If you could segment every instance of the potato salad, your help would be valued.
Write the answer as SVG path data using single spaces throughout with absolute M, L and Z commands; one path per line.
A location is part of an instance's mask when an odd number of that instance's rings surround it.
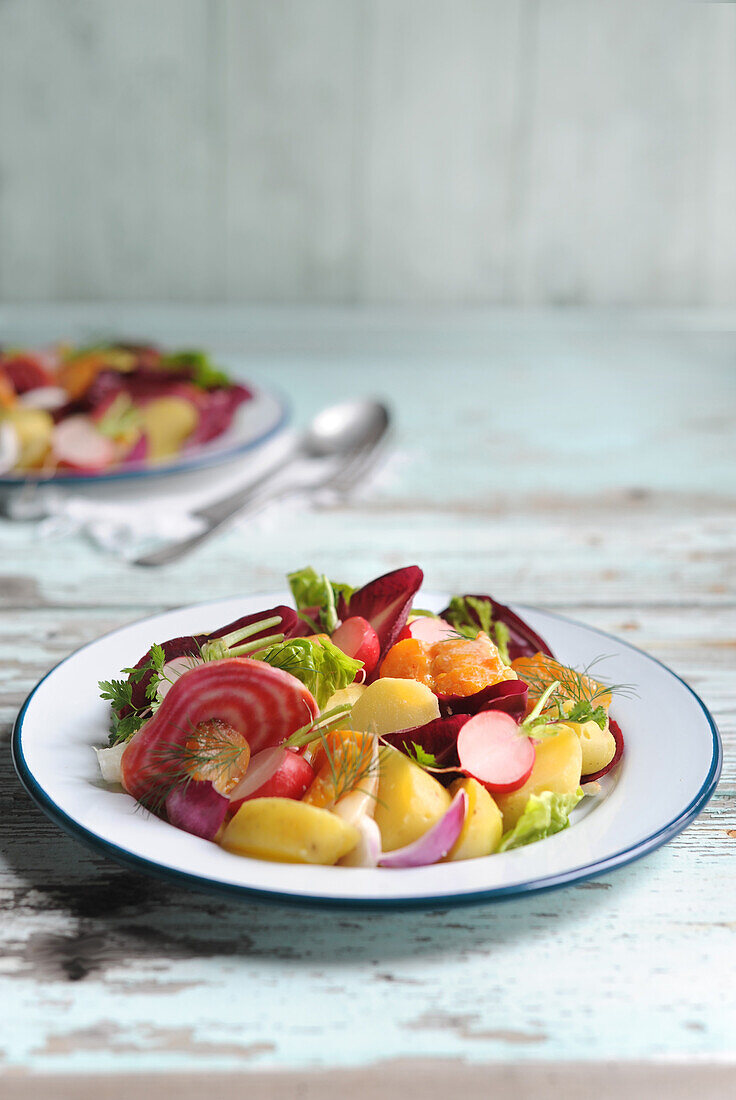
M 421 606 L 422 570 L 410 565 L 379 577 L 358 588 L 333 581 L 309 567 L 288 576 L 294 605 L 278 605 L 199 634 L 155 642 L 136 664 L 99 686 L 112 711 L 108 746 L 96 750 L 102 775 L 170 825 L 222 846 L 234 855 L 281 862 L 395 869 L 492 856 L 545 839 L 569 826 L 571 812 L 584 796 L 598 793 L 600 779 L 618 765 L 623 753 L 623 737 L 609 710 L 615 694 L 627 686 L 606 684 L 592 667 L 578 671 L 555 658 L 546 642 L 515 611 L 486 595 L 456 595 L 438 615 Z

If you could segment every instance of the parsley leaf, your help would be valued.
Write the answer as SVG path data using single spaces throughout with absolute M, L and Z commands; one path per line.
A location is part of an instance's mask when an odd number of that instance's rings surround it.
M 405 750 L 408 756 L 416 762 L 421 767 L 437 767 L 437 760 L 435 755 L 424 750 L 422 746 L 412 741 L 410 751 L 405 745 Z
M 575 703 L 571 710 L 567 712 L 566 717 L 571 721 L 583 723 L 589 721 L 593 721 L 598 725 L 601 730 L 605 729 L 608 719 L 606 709 L 601 705 L 594 708 L 589 700 L 581 699 Z

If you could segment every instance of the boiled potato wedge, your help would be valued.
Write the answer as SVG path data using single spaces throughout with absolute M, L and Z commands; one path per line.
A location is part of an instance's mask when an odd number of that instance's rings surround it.
M 16 406 L 3 413 L 3 419 L 11 424 L 17 435 L 19 451 L 16 464 L 22 468 L 36 468 L 41 466 L 51 443 L 53 428 L 53 419 L 47 411 L 23 406 Z
M 367 688 L 362 684 L 352 684 L 334 692 L 322 709 L 324 713 L 336 707 L 345 705 L 353 707 L 363 694 Z M 342 724 L 345 725 L 345 719 L 341 719 Z
M 503 830 L 502 815 L 493 798 L 484 786 L 472 777 L 455 780 L 449 787 L 450 796 L 454 796 L 460 790 L 464 790 L 468 798 L 468 810 L 461 834 L 444 861 L 462 860 L 490 855 L 496 850 L 501 839 Z
M 142 428 L 147 437 L 150 458 L 155 461 L 161 460 L 175 454 L 197 425 L 198 415 L 193 403 L 184 398 L 174 395 L 154 399 L 144 406 L 141 411 Z
M 333 865 L 357 845 L 360 835 L 356 828 L 329 811 L 306 803 L 286 798 L 266 797 L 252 799 L 242 805 L 225 829 L 221 841 L 223 847 L 234 853 L 261 859 L 282 862 Z
M 409 679 L 384 677 L 377 680 L 368 686 L 354 705 L 349 723 L 354 730 L 383 736 L 398 731 L 422 725 L 439 717 L 440 713 L 437 698 L 426 685 Z
M 580 741 L 582 752 L 582 775 L 591 775 L 605 768 L 613 758 L 616 750 L 615 740 L 607 725 L 603 731 L 596 722 L 591 720 L 583 723 L 571 721 L 566 722 L 576 733 Z
M 386 746 L 381 748 L 379 788 L 374 817 L 381 833 L 383 851 L 391 851 L 414 842 L 441 818 L 452 800 L 447 790 L 435 779 L 404 754 L 393 748 Z
M 580 783 L 582 764 L 582 747 L 576 731 L 566 724 L 561 724 L 557 727 L 560 732 L 537 744 L 535 761 L 530 777 L 521 788 L 506 794 L 495 794 L 496 802 L 503 816 L 503 832 L 513 828 L 525 809 L 528 800 L 531 795 L 549 791 L 560 794 L 574 793 Z

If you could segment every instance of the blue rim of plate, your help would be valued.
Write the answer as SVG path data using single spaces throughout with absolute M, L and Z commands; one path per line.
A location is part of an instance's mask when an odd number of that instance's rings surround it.
M 53 801 L 36 781 L 26 763 L 22 746 L 22 731 L 25 714 L 36 692 L 50 675 L 70 659 L 121 628 L 114 629 L 75 650 L 46 673 L 25 699 L 14 725 L 11 740 L 11 752 L 16 773 L 27 792 L 45 814 L 67 834 L 130 869 L 209 893 L 241 900 L 259 900 L 280 905 L 361 910 L 410 909 L 438 910 L 507 899 L 519 895 L 539 893 L 586 881 L 639 859 L 667 843 L 691 824 L 712 797 L 720 777 L 723 760 L 723 747 L 717 724 L 702 699 L 683 679 L 657 658 L 609 633 L 554 612 L 515 604 L 514 609 L 536 611 L 591 631 L 637 653 L 665 670 L 693 696 L 707 720 L 712 736 L 712 755 L 710 767 L 698 793 L 676 817 L 652 834 L 602 860 L 538 879 L 464 894 L 381 899 L 363 899 L 299 895 L 222 882 L 161 865 L 156 861 L 135 855 L 101 838 L 74 820 Z M 209 606 L 220 601 L 202 601 L 187 607 Z M 135 621 L 136 625 L 157 617 L 158 613 Z
M 275 402 L 278 408 L 278 419 L 265 431 L 246 441 L 221 450 L 198 454 L 196 448 L 189 456 L 174 463 L 158 466 L 138 466 L 96 475 L 53 476 L 45 478 L 0 476 L 0 490 L 21 489 L 28 486 L 38 488 L 61 485 L 78 487 L 154 477 L 163 477 L 195 472 L 231 461 L 268 441 L 284 428 L 290 418 L 291 410 L 288 400 L 280 392 L 252 387 L 252 393 L 267 396 Z

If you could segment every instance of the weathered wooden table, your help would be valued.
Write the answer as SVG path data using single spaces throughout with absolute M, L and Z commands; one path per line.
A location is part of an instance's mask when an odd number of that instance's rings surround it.
M 0 524 L 2 787 L 0 1095 L 7 1096 L 209 1095 L 317 1096 L 349 1088 L 355 1096 L 446 1095 L 684 1096 L 736 1094 L 736 798 L 734 764 L 736 681 L 736 318 L 694 315 L 497 314 L 426 317 L 348 313 L 68 307 L 0 310 L 0 341 L 17 342 L 124 332 L 240 354 L 250 376 L 290 392 L 299 421 L 326 401 L 364 391 L 389 396 L 398 418 L 397 454 L 386 478 L 364 498 L 343 507 L 303 513 L 287 527 L 276 508 L 167 571 L 138 571 L 78 539 L 39 542 L 33 526 Z M 7 745 L 11 724 L 26 693 L 53 664 L 79 645 L 118 624 L 183 602 L 278 586 L 286 569 L 309 562 L 354 582 L 415 559 L 434 589 L 479 590 L 553 609 L 616 633 L 652 652 L 690 682 L 713 710 L 725 740 L 726 762 L 719 790 L 699 820 L 671 844 L 611 876 L 548 894 L 461 910 L 360 915 L 231 903 L 133 874 L 92 854 L 58 831 L 31 803 L 14 776 Z

